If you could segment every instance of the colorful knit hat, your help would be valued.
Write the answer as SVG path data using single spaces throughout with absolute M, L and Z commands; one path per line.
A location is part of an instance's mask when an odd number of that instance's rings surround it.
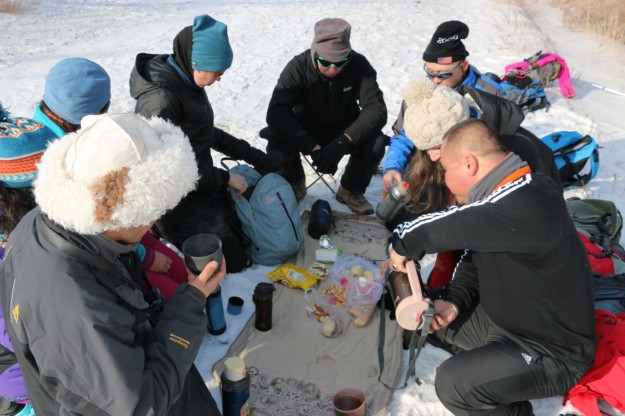
M 0 105 L 0 180 L 6 187 L 15 188 L 32 187 L 32 182 L 37 176 L 37 169 L 36 165 L 39 161 L 49 142 L 57 138 L 54 132 L 46 126 L 28 118 L 9 118 L 9 113 Z

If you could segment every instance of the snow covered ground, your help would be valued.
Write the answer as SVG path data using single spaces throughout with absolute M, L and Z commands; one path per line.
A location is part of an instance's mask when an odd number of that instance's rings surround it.
M 586 187 L 566 192 L 567 196 L 575 195 L 613 200 L 625 213 L 625 79 L 623 75 L 625 48 L 588 34 L 571 32 L 562 25 L 559 11 L 540 4 L 541 12 L 531 19 L 514 5 L 490 0 L 451 0 L 444 2 L 429 0 L 247 0 L 62 0 L 48 1 L 29 2 L 21 13 L 12 15 L 0 14 L 3 44 L 0 60 L 0 100 L 14 115 L 30 116 L 43 94 L 45 75 L 58 60 L 68 57 L 82 56 L 100 63 L 111 75 L 113 95 L 110 112 L 132 112 L 135 103 L 128 93 L 128 80 L 137 52 L 171 53 L 173 37 L 197 15 L 207 13 L 227 24 L 234 53 L 234 64 L 220 82 L 207 89 L 215 113 L 217 125 L 264 150 L 265 143 L 256 133 L 263 127 L 268 101 L 278 76 L 289 59 L 310 46 L 314 22 L 325 17 L 341 17 L 352 23 L 352 47 L 367 56 L 376 69 L 389 111 L 388 133 L 398 111 L 404 85 L 411 78 L 423 76 L 421 54 L 437 25 L 446 20 L 463 20 L 472 30 L 465 44 L 470 53 L 469 61 L 481 70 L 501 74 L 505 65 L 528 56 L 541 49 L 557 52 L 567 59 L 578 95 L 572 101 L 563 98 L 556 86 L 548 88 L 551 109 L 529 114 L 523 125 L 539 136 L 558 130 L 574 130 L 594 136 L 600 145 L 601 168 L 597 177 Z M 220 393 L 210 371 L 214 362 L 223 356 L 253 311 L 251 292 L 271 268 L 256 266 L 246 272 L 228 276 L 223 286 L 223 299 L 235 293 L 245 299 L 244 312 L 236 317 L 227 315 L 228 329 L 224 335 L 205 338 L 197 363 L 218 402 Z M 449 415 L 437 399 L 433 387 L 436 366 L 447 357 L 445 353 L 428 345 L 417 363 L 417 371 L 424 385 L 410 384 L 407 388 L 396 392 L 390 410 L 392 415 L 417 416 Z M 319 183 L 312 187 L 301 205 L 303 211 L 319 198 L 327 199 L 336 211 L 346 211 L 345 207 L 334 200 L 326 187 Z M 561 397 L 533 402 L 537 416 L 558 415 L 562 410 Z M 382 186 L 381 177 L 375 177 L 365 194 L 374 205 L 380 200 Z

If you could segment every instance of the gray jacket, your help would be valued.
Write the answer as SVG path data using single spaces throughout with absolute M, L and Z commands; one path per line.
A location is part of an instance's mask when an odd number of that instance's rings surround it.
M 7 324 L 37 416 L 54 415 L 165 415 L 180 396 L 184 381 L 199 350 L 206 329 L 206 317 L 202 310 L 206 297 L 194 287 L 183 283 L 160 314 L 154 326 L 147 322 L 145 312 L 149 306 L 139 285 L 118 259 L 133 248 L 117 243 L 101 235 L 83 236 L 66 231 L 46 220 L 54 232 L 72 245 L 85 249 L 114 264 L 121 271 L 117 275 L 65 254 L 46 240 L 36 219 L 40 212 L 37 208 L 26 215 L 11 235 L 5 260 L 0 271 L 0 286 Z

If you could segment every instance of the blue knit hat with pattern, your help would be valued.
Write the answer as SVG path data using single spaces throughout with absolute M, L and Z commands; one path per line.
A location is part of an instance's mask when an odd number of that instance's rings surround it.
M 0 104 L 0 180 L 6 187 L 15 188 L 31 187 L 34 180 L 37 176 L 37 169 L 36 165 L 39 161 L 49 142 L 57 138 L 56 134 L 49 128 L 31 119 L 25 118 L 9 118 L 9 113 Z
M 227 26 L 207 15 L 202 15 L 194 18 L 192 29 L 192 48 L 191 65 L 194 70 L 210 72 L 216 72 L 225 70 L 231 67 L 233 59 L 233 52 L 230 45 L 227 32 Z
M 52 67 L 47 76 L 43 100 L 50 110 L 65 120 L 76 125 L 80 125 L 83 116 L 96 114 L 110 102 L 111 94 L 110 77 L 102 67 L 94 62 L 84 58 L 68 58 L 60 61 Z

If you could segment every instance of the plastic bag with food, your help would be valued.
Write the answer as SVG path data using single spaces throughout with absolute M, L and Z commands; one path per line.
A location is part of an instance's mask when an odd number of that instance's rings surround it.
M 353 319 L 354 326 L 359 327 L 365 326 L 371 318 L 375 310 L 375 305 L 383 293 L 383 278 L 379 269 L 375 264 L 355 255 L 345 255 L 338 258 L 330 274 L 334 283 L 345 289 L 345 301 L 349 313 Z
M 347 254 L 339 256 L 334 264 L 330 275 L 336 284 L 346 287 L 349 279 L 360 277 L 370 281 L 383 282 L 383 277 L 379 269 L 375 264 L 359 256 Z
M 307 314 L 315 326 L 320 332 L 324 336 L 328 338 L 333 338 L 342 334 L 346 327 L 348 320 L 344 318 L 344 314 L 337 308 L 330 305 L 319 295 L 315 289 L 310 289 L 305 291 L 305 296 L 307 303 L 306 308 Z
M 376 303 L 383 293 L 383 278 L 379 269 L 376 265 L 369 261 L 354 255 L 344 255 L 339 257 L 335 263 L 330 275 L 334 283 L 344 288 L 346 292 L 346 301 L 348 306 Z

